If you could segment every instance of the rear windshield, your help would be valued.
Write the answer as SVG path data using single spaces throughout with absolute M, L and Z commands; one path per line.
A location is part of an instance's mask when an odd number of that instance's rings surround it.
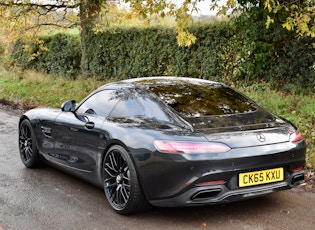
M 217 83 L 202 81 L 187 81 L 172 79 L 165 80 L 151 79 L 152 80 L 141 82 L 145 85 L 162 100 L 182 115 L 190 117 L 197 117 L 215 115 L 225 115 L 243 113 L 249 113 L 254 111 L 257 109 L 254 103 L 232 89 L 221 84 Z

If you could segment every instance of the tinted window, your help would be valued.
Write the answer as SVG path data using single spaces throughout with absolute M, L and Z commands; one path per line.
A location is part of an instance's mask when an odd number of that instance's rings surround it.
M 153 118 L 163 121 L 171 121 L 172 119 L 171 120 L 172 114 L 171 116 L 170 111 L 167 111 L 166 106 L 162 104 L 159 100 L 155 98 L 150 95 L 150 97 L 139 97 L 139 101 L 144 105 L 146 117 Z
M 111 111 L 117 102 L 118 100 L 114 90 L 103 90 L 91 96 L 85 101 L 81 104 L 77 111 L 78 113 L 85 114 L 83 113 L 91 114 L 95 114 L 99 116 L 103 116 L 106 117 Z
M 139 116 L 143 116 L 144 114 L 144 110 L 143 108 L 136 99 L 131 98 L 127 100 L 122 100 L 118 102 L 114 109 L 110 114 L 110 117 L 126 117 Z
M 118 118 L 134 117 L 138 116 L 145 118 L 156 120 L 164 121 L 168 121 L 168 122 L 172 120 L 172 115 L 161 102 L 148 91 L 140 89 L 126 89 L 122 90 L 117 90 L 117 96 L 121 99 L 117 104 L 112 111 L 109 116 L 115 118 L 120 117 Z
M 218 115 L 242 113 L 247 113 L 257 110 L 254 104 L 246 98 L 232 89 L 221 84 L 212 82 L 202 81 L 187 81 L 172 79 L 164 80 L 152 79 L 152 80 L 140 82 L 145 85 L 161 99 L 170 106 L 183 115 L 197 117 L 201 116 Z

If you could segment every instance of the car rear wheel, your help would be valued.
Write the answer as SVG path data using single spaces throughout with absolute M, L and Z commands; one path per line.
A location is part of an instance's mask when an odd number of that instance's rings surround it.
M 107 152 L 104 158 L 103 165 L 103 184 L 106 197 L 109 203 L 113 209 L 117 212 L 121 214 L 129 214 L 137 212 L 142 211 L 148 207 L 150 207 L 142 191 L 137 175 L 136 170 L 132 161 L 129 155 L 125 149 L 121 146 L 115 145 L 110 148 Z
M 19 128 L 19 150 L 21 159 L 24 165 L 29 168 L 34 168 L 43 166 L 43 163 L 39 154 L 35 138 L 32 127 L 29 121 L 30 120 L 23 120 L 20 125 Z

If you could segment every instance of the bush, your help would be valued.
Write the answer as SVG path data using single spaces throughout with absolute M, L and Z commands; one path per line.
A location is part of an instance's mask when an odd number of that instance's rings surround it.
M 294 39 L 288 40 L 281 49 L 282 54 L 277 60 L 278 65 L 275 71 L 279 76 L 278 83 L 282 86 L 285 91 L 292 91 L 292 88 L 296 88 L 297 84 L 302 89 L 311 89 L 315 90 L 315 49 L 313 45 L 315 41 L 309 37 L 298 39 L 298 40 Z
M 44 37 L 40 37 L 40 40 L 43 40 L 44 42 L 43 46 L 47 49 L 42 51 L 41 52 L 37 59 L 36 67 L 44 70 L 48 73 L 54 73 L 68 76 L 72 77 L 78 75 L 80 71 L 81 54 L 80 39 L 78 36 L 61 33 L 57 33 L 59 34 Z
M 73 77 L 79 74 L 80 72 L 81 53 L 80 40 L 79 36 L 62 33 L 58 33 L 54 35 L 39 36 L 36 42 L 27 42 L 20 38 L 15 44 L 11 57 L 12 62 L 11 63 L 20 67 L 23 69 L 28 69 L 35 68 L 43 70 L 48 73 L 64 75 L 69 77 Z
M 11 61 L 11 64 L 21 68 L 24 70 L 25 69 L 29 69 L 34 67 L 37 62 L 35 54 L 37 54 L 40 47 L 36 44 L 38 43 L 25 42 L 21 37 L 20 40 L 19 38 L 15 44 L 14 43 L 13 51 L 10 57 Z
M 178 47 L 176 39 L 176 31 L 172 28 L 166 28 L 156 27 L 152 28 L 116 27 L 97 34 L 90 30 L 85 39 L 89 41 L 86 48 L 89 75 L 99 79 L 124 79 L 150 76 L 169 75 L 200 78 L 219 81 L 231 84 L 248 85 L 267 81 L 274 88 L 281 87 L 290 92 L 297 84 L 310 91 L 315 90 L 315 47 L 311 44 L 315 42 L 314 38 L 295 39 L 295 34 L 282 28 L 280 23 L 273 24 L 267 30 L 264 21 L 267 13 L 254 7 L 234 20 L 226 22 L 214 22 L 210 24 L 196 24 L 187 29 L 197 37 L 197 42 L 189 47 Z M 81 53 L 79 36 L 62 33 L 53 35 L 41 36 L 36 43 L 25 43 L 21 39 L 15 44 L 14 51 L 11 56 L 15 64 L 25 69 L 30 68 L 40 68 L 49 73 L 55 73 L 73 77 L 80 73 L 80 67 Z M 281 21 L 281 15 L 274 20 Z
M 89 70 L 91 74 L 99 77 L 110 78 L 128 78 L 163 75 L 169 75 L 199 77 L 210 79 L 217 78 L 221 79 L 225 74 L 227 62 L 226 56 L 223 50 L 229 50 L 228 46 L 230 37 L 233 36 L 233 24 L 229 23 L 219 23 L 212 25 L 203 25 L 190 28 L 188 29 L 198 37 L 197 42 L 189 47 L 178 47 L 176 39 L 176 32 L 171 28 L 118 28 L 101 33 L 95 34 L 91 32 L 88 38 L 90 42 L 88 46 L 89 64 Z
M 315 38 L 306 37 L 308 38 L 297 39 L 294 31 L 288 31 L 281 26 L 281 22 L 287 17 L 287 12 L 278 13 L 275 19 L 275 23 L 271 24 L 269 29 L 266 28 L 265 21 L 267 14 L 267 10 L 263 10 L 258 7 L 253 7 L 241 15 L 234 20 L 238 32 L 235 35 L 234 46 L 237 50 L 240 61 L 237 66 L 238 71 L 234 77 L 234 81 L 246 85 L 262 82 L 268 82 L 274 88 L 281 88 L 285 90 L 290 91 L 297 86 L 301 87 L 302 89 L 315 90 L 315 47 L 312 45 L 315 44 Z

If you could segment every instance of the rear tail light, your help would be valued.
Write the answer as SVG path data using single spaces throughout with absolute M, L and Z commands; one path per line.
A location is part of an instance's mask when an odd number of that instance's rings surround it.
M 164 153 L 184 153 L 188 154 L 209 153 L 221 153 L 229 151 L 230 149 L 228 146 L 222 143 L 212 142 L 196 142 L 176 141 L 154 140 L 154 144 L 157 150 Z
M 302 140 L 303 140 L 303 138 L 300 132 L 299 131 L 295 131 L 295 132 L 291 134 L 290 138 L 290 142 L 294 142 L 292 143 L 298 142 Z
M 296 167 L 298 168 L 294 168 L 293 167 L 292 172 L 297 172 L 305 169 L 303 168 L 305 167 Z

